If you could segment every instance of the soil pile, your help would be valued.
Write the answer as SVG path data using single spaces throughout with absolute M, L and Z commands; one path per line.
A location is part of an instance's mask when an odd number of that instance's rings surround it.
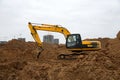
M 102 45 L 102 49 L 99 51 L 95 51 L 87 52 L 86 51 L 87 55 L 82 55 L 78 56 L 78 59 L 72 60 L 59 60 L 55 57 L 58 57 L 56 56 L 62 53 L 70 53 L 65 47 L 65 45 L 56 45 L 43 43 L 43 46 L 44 50 L 40 55 L 39 59 L 36 58 L 37 54 L 36 52 L 37 52 L 36 48 L 37 48 L 36 44 L 33 42 L 25 42 L 17 40 L 12 40 L 8 42 L 5 44 L 1 44 L 0 47 L 0 80 L 120 80 L 120 36 L 120 31 L 117 35 L 117 37 L 113 39 L 108 38 L 90 39 L 93 40 L 97 40 L 101 41 Z
M 120 30 L 117 35 L 117 37 L 120 41 Z

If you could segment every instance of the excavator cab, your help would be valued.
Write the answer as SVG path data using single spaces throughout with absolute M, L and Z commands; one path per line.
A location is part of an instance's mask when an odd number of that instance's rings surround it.
M 80 34 L 71 34 L 67 36 L 66 41 L 66 47 L 69 48 L 82 48 L 82 42 Z

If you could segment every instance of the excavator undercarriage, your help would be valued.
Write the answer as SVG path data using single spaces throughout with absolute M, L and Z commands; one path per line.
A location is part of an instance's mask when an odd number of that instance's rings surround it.
M 61 54 L 57 56 L 57 59 L 64 60 L 72 60 L 77 59 L 79 55 L 85 55 L 85 52 L 84 54 L 82 53 L 74 53 L 70 54 Z

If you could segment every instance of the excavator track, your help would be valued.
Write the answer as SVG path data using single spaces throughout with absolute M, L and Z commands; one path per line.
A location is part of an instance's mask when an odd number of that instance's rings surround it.
M 74 53 L 70 54 L 61 54 L 57 56 L 57 59 L 62 60 L 73 60 L 77 59 L 79 55 L 86 54 L 84 53 Z
M 71 55 L 72 54 L 61 54 L 57 56 L 58 59 L 63 60 L 71 60 L 76 59 L 76 57 Z

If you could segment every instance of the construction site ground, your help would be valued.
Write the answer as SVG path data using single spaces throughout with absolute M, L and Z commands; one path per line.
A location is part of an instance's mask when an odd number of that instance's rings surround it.
M 37 54 L 36 51 L 37 45 L 33 42 L 27 42 L 16 40 L 11 40 L 5 44 L 0 44 L 0 80 L 120 80 L 120 31 L 116 36 L 115 38 L 107 38 L 89 39 L 90 40 L 97 40 L 101 41 L 102 45 L 102 49 L 98 51 L 94 51 L 86 52 L 85 51 L 86 55 L 80 55 L 76 58 L 78 59 L 70 60 L 61 60 L 57 59 L 57 56 L 62 53 L 72 53 L 69 51 L 66 50 L 65 45 L 59 44 L 61 45 L 49 44 L 43 43 L 44 51 L 40 54 L 39 59 L 36 58 Z

